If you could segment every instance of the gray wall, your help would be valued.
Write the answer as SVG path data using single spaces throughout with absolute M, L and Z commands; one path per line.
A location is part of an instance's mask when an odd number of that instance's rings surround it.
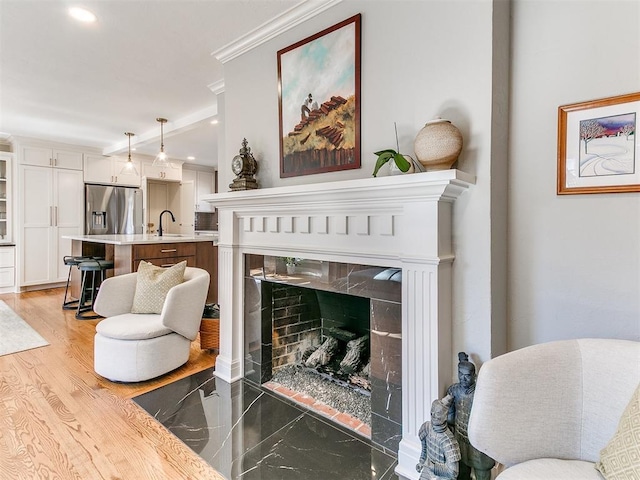
M 512 87 L 509 189 L 509 345 L 511 349 L 550 340 L 580 337 L 610 337 L 640 340 L 640 193 L 556 196 L 557 144 L 557 107 L 562 105 L 640 91 L 640 1 L 563 1 L 515 0 L 513 4 Z
M 591 336 L 638 338 L 639 294 L 640 199 L 637 194 L 556 197 L 556 118 L 558 105 L 634 91 L 640 85 L 639 2 L 633 1 L 497 0 L 345 1 L 225 64 L 224 155 L 220 155 L 220 191 L 231 182 L 230 160 L 238 151 L 242 138 L 246 137 L 260 165 L 258 178 L 262 188 L 369 177 L 374 167 L 376 149 L 395 147 L 393 121 L 397 122 L 401 152 L 411 154 L 413 139 L 425 122 L 438 115 L 449 119 L 462 130 L 465 145 L 457 168 L 477 176 L 476 184 L 456 202 L 454 213 L 454 351 L 467 350 L 479 362 L 510 349 L 559 338 Z M 283 179 L 279 178 L 278 108 L 276 51 L 355 14 L 362 13 L 362 169 Z

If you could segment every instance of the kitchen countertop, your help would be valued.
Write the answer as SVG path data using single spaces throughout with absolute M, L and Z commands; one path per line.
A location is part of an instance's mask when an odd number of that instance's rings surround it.
M 147 244 L 174 243 L 199 242 L 212 242 L 217 243 L 218 235 L 212 233 L 198 236 L 196 235 L 164 234 L 162 237 L 155 234 L 130 234 L 86 235 L 65 235 L 61 237 L 66 239 L 105 244 L 122 245 Z

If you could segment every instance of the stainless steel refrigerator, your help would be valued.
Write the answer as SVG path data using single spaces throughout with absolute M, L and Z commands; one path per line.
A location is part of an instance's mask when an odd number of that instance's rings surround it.
M 85 189 L 85 204 L 86 208 L 85 219 L 85 234 L 89 235 L 96 234 L 143 234 L 143 213 L 142 190 L 137 188 L 86 184 Z

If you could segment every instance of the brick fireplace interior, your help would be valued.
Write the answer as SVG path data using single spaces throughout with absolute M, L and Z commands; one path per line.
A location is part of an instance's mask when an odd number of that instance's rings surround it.
M 270 387 L 276 392 L 296 390 L 298 384 L 291 378 L 304 375 L 303 386 L 299 391 L 308 406 L 327 418 L 339 422 L 353 408 L 368 411 L 354 414 L 363 422 L 342 421 L 343 426 L 351 427 L 358 433 L 371 438 L 372 442 L 395 455 L 402 436 L 402 399 L 401 270 L 397 268 L 361 265 L 305 259 L 299 261 L 295 273 L 288 274 L 283 259 L 278 257 L 247 254 L 245 258 L 246 271 L 245 278 L 245 379 Z M 343 360 L 354 345 L 366 345 L 354 365 Z M 325 355 L 312 354 L 326 342 L 333 346 L 331 360 Z M 284 389 L 272 388 L 283 384 L 283 379 L 291 380 Z M 329 383 L 332 393 L 324 395 Z M 313 403 L 314 395 L 320 398 Z

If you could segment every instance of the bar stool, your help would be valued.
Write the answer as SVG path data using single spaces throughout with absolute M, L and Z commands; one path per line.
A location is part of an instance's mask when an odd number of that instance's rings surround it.
M 81 293 L 75 317 L 78 319 L 91 319 L 102 318 L 100 315 L 88 313 L 93 311 L 93 305 L 100 285 L 105 278 L 105 274 L 106 270 L 114 268 L 114 262 L 101 259 L 92 259 L 78 263 L 78 267 L 82 275 L 82 280 Z M 87 280 L 90 275 L 92 280 Z
M 68 295 L 70 284 L 70 278 L 73 267 L 77 267 L 81 262 L 91 260 L 93 257 L 85 256 L 64 256 L 63 259 L 65 265 L 69 267 L 68 276 L 66 284 L 64 297 L 63 300 L 62 308 L 66 310 L 71 310 L 76 309 L 78 304 L 79 300 L 69 300 Z

